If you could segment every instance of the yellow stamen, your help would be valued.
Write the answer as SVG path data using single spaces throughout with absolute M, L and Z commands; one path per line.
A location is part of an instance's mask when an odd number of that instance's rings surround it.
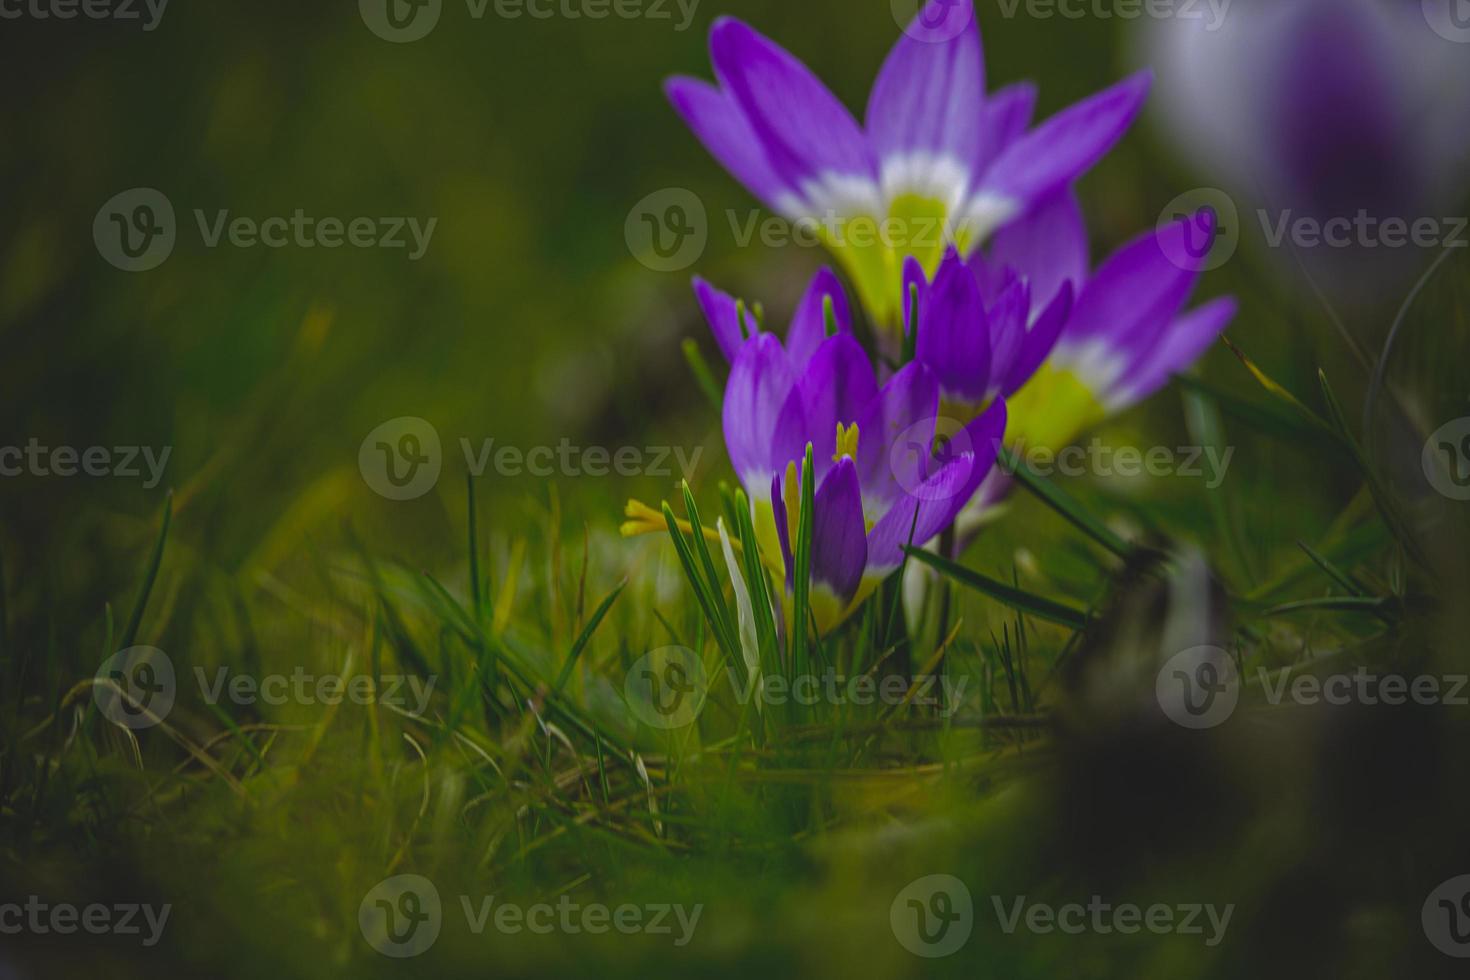
M 859 431 L 857 423 L 844 427 L 843 423 L 838 422 L 836 432 L 836 450 L 833 457 L 833 462 L 838 462 L 845 456 L 855 460 L 858 451 L 859 437 Z
M 636 499 L 631 499 L 626 506 L 625 513 L 629 520 L 620 525 L 620 532 L 623 537 L 635 537 L 650 534 L 667 533 L 668 525 L 663 513 Z M 773 556 L 758 551 L 761 562 L 778 577 L 784 575 L 784 568 L 779 555 Z M 701 526 L 700 531 L 706 540 L 717 545 L 721 545 L 721 538 L 717 529 Z M 685 519 L 676 518 L 675 524 L 683 534 L 692 534 L 692 524 Z M 737 554 L 743 554 L 743 543 L 732 537 L 731 544 Z
M 667 532 L 668 524 L 662 512 L 637 500 L 629 500 L 624 513 L 630 519 L 620 526 L 620 534 L 625 537 L 634 537 L 649 534 L 658 534 Z M 705 539 L 716 544 L 720 544 L 720 536 L 716 529 L 701 526 L 700 531 Z M 688 520 L 676 518 L 675 524 L 683 534 L 693 534 L 693 527 Z M 738 550 L 740 546 L 736 541 L 735 546 Z

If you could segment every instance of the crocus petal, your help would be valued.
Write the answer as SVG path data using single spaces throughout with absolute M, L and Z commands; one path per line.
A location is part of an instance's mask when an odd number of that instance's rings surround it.
M 857 421 L 861 413 L 879 393 L 871 362 L 861 346 L 850 334 L 838 334 L 824 340 L 801 373 L 798 384 L 806 426 L 802 445 L 809 441 L 814 446 L 816 478 L 820 481 L 832 464 L 836 448 L 836 428 L 839 423 L 849 425 Z
M 856 594 L 867 564 L 868 546 L 860 487 L 854 462 L 845 456 L 831 470 L 820 484 L 814 496 L 811 566 L 814 583 L 826 586 L 843 606 Z
M 992 469 L 1006 431 L 1007 413 L 1004 401 L 997 401 L 991 408 L 974 420 L 950 442 L 953 450 L 924 483 L 900 498 L 868 535 L 868 577 L 882 577 L 898 567 L 903 561 L 903 547 L 911 542 L 916 547 L 923 546 L 952 523 Z
M 1141 109 L 1152 75 L 1145 71 L 1062 111 L 1010 145 L 984 174 L 967 214 L 967 222 L 974 226 L 978 237 L 1031 209 L 1088 170 L 1121 138 Z
M 904 259 L 902 270 L 902 282 L 901 305 L 905 336 L 915 328 L 912 322 L 914 300 L 916 295 L 921 298 L 926 294 L 929 284 L 921 263 L 911 255 Z
M 763 487 L 779 469 L 775 454 L 783 410 L 795 388 L 795 376 L 785 351 L 777 338 L 770 334 L 760 334 L 744 344 L 735 359 L 727 385 L 723 409 L 723 427 L 730 459 L 744 486 L 754 491 Z
M 777 203 L 778 208 L 792 217 L 834 211 L 840 215 L 877 213 L 878 207 L 876 173 L 865 136 L 850 112 L 803 63 L 779 46 L 737 19 L 721 17 L 712 28 L 711 49 L 716 72 L 726 89 L 734 96 L 766 154 L 776 178 L 799 190 L 799 198 L 787 194 Z
M 1191 236 L 1202 235 L 1205 241 L 1212 240 L 1215 217 L 1207 210 L 1143 235 L 1122 247 L 1102 264 L 1080 294 L 1064 339 L 1068 345 L 1098 341 L 1134 359 L 1133 354 L 1150 350 L 1156 335 L 1182 308 L 1200 273 L 1193 263 L 1181 260 L 1187 255 Z
M 716 288 L 701 278 L 695 276 L 693 283 L 697 300 L 719 347 L 727 361 L 733 362 L 745 340 L 740 321 L 738 304 L 734 297 Z M 753 317 L 747 317 L 747 326 L 753 333 L 756 329 Z
M 915 193 L 957 207 L 971 183 L 971 169 L 979 155 L 984 84 L 983 53 L 971 0 L 929 0 L 891 51 L 872 89 L 866 116 L 867 133 L 881 169 L 882 186 L 889 199 L 901 193 Z M 941 16 L 947 24 L 965 23 L 964 29 L 935 36 L 926 25 L 940 22 Z
M 676 77 L 665 82 L 665 93 L 678 113 L 715 159 L 760 200 L 775 209 L 783 198 L 792 195 L 793 188 L 778 177 L 768 161 L 763 147 L 743 111 L 731 95 L 719 88 L 697 79 Z
M 791 530 L 783 491 L 782 478 L 779 474 L 772 477 L 770 495 L 775 525 L 785 572 L 786 586 L 789 592 L 793 584 L 794 558 L 790 534 Z
M 1010 267 L 989 261 L 981 251 L 975 251 L 968 261 L 975 278 L 984 304 L 987 308 L 997 302 L 1001 294 L 1020 277 L 1016 270 Z
M 996 302 L 987 312 L 990 330 L 992 353 L 989 384 L 986 394 L 990 398 L 998 393 L 1026 343 L 1031 299 L 1030 287 L 1025 280 L 1017 279 L 1001 293 Z
M 1024 343 L 1000 388 L 1000 394 L 1007 398 L 1024 386 L 1052 353 L 1071 314 L 1073 297 L 1073 288 L 1070 282 L 1063 282 L 1057 294 L 1028 330 Z
M 974 172 L 982 175 L 999 156 L 1026 131 L 1033 117 L 1038 94 L 1035 84 L 1022 82 L 1003 88 L 991 94 L 982 107 L 980 119 L 980 145 L 974 165 Z
M 1174 320 L 1168 327 L 1150 354 L 1130 369 L 1126 384 L 1108 401 L 1110 410 L 1120 410 L 1147 398 L 1168 382 L 1171 377 L 1196 361 L 1219 336 L 1238 311 L 1237 303 L 1231 297 L 1223 297 L 1206 304 Z
M 1051 196 L 1028 215 L 1009 224 L 997 232 L 987 250 L 988 261 L 993 264 L 1012 268 L 1029 280 L 1037 310 L 1053 299 L 1064 282 L 1071 282 L 1074 292 L 1086 282 L 1090 264 L 1088 238 L 1082 213 L 1074 193 L 1068 188 Z
M 869 519 L 876 522 L 904 494 L 904 488 L 920 485 L 926 476 L 933 446 L 940 397 L 938 382 L 925 365 L 916 361 L 906 365 L 893 376 L 858 418 L 859 433 L 858 470 L 865 510 Z
M 809 360 L 826 337 L 825 300 L 831 297 L 836 326 L 839 333 L 851 334 L 851 314 L 847 298 L 840 281 L 831 269 L 824 267 L 814 277 L 797 309 L 787 336 L 786 347 L 792 363 L 799 368 Z
M 984 398 L 988 386 L 991 362 L 990 332 L 976 279 L 957 251 L 951 247 L 940 266 L 934 281 L 920 300 L 920 323 L 915 355 L 936 375 L 945 396 L 957 401 L 977 403 Z

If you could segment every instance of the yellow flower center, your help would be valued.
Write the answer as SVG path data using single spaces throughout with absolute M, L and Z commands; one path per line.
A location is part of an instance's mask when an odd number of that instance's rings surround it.
M 838 462 L 845 456 L 856 460 L 859 441 L 859 428 L 855 422 L 846 427 L 839 421 L 836 428 L 836 450 L 833 457 L 833 462 Z

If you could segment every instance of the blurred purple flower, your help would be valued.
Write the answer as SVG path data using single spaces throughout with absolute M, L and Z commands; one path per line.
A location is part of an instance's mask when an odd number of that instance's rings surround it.
M 1454 13 L 1470 7 L 1459 0 L 1292 0 L 1237 0 L 1222 24 L 1176 17 L 1155 23 L 1144 56 L 1160 73 L 1159 108 L 1171 132 L 1203 168 L 1241 198 L 1259 205 L 1263 222 L 1279 229 L 1303 217 L 1321 223 L 1365 214 L 1374 221 L 1440 219 L 1464 189 L 1463 168 L 1470 145 L 1470 49 L 1448 37 Z M 1298 248 L 1310 248 L 1317 267 L 1334 275 L 1334 285 L 1345 290 L 1371 290 L 1385 286 L 1383 241 L 1354 229 L 1351 242 L 1292 241 Z

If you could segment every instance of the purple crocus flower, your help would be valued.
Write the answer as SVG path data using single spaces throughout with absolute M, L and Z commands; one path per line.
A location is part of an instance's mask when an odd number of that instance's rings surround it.
M 906 257 L 916 258 L 926 273 L 933 276 L 947 243 L 967 253 L 997 229 L 1022 216 L 1094 165 L 1126 131 L 1142 105 L 1150 82 L 1147 73 L 1136 75 L 1067 109 L 1032 129 L 1036 88 L 1023 82 L 986 95 L 981 40 L 970 0 L 929 0 L 890 54 L 873 86 L 863 126 L 802 62 L 742 22 L 724 17 L 712 29 L 711 54 L 718 85 L 688 78 L 672 78 L 665 87 L 670 100 L 711 153 L 758 198 L 793 221 L 810 222 L 852 278 L 862 300 L 893 346 L 901 328 L 900 284 Z
M 1215 218 L 1209 211 L 1183 218 L 1125 244 L 1094 271 L 1089 271 L 1088 242 L 1080 210 L 1071 192 L 1061 192 L 1022 221 L 1002 231 L 987 250 L 975 253 L 966 264 L 952 251 L 921 298 L 916 355 L 939 379 L 947 405 L 972 411 L 998 395 L 1009 398 L 1012 422 L 1007 438 L 1010 443 L 1059 449 L 1088 427 L 1148 397 L 1206 350 L 1237 312 L 1234 299 L 1220 298 L 1189 312 L 1183 312 L 1200 274 L 1200 261 L 1191 261 L 1189 236 L 1202 230 L 1211 238 Z
M 1178 18 L 1158 21 L 1149 30 L 1142 56 L 1158 67 L 1161 79 L 1159 110 L 1169 132 L 1200 166 L 1239 202 L 1242 225 L 1257 225 L 1269 245 L 1291 250 L 1324 285 L 1345 296 L 1366 299 L 1379 292 L 1402 296 L 1392 268 L 1402 260 L 1407 272 L 1424 249 L 1386 246 L 1382 223 L 1441 219 L 1465 190 L 1464 167 L 1470 147 L 1470 55 L 1462 42 L 1470 42 L 1470 5 L 1460 0 L 1238 0 L 1220 23 Z M 1328 232 L 1293 233 L 1293 229 L 1326 227 Z M 1278 267 L 1296 268 L 1289 256 Z
M 923 363 L 909 363 L 881 384 L 869 358 L 852 334 L 848 308 L 835 275 L 826 269 L 817 275 L 799 307 L 784 344 L 774 335 L 743 325 L 736 299 L 700 281 L 695 287 L 720 347 L 733 361 L 724 399 L 723 424 L 730 460 L 752 503 L 754 522 L 764 558 L 792 587 L 794 538 L 800 499 L 800 466 L 809 445 L 813 452 L 815 480 L 812 549 L 812 604 L 819 628 L 825 632 L 842 621 L 902 562 L 905 544 L 923 545 L 950 526 L 994 464 L 1006 424 L 1006 405 L 999 399 L 934 453 L 941 384 Z

